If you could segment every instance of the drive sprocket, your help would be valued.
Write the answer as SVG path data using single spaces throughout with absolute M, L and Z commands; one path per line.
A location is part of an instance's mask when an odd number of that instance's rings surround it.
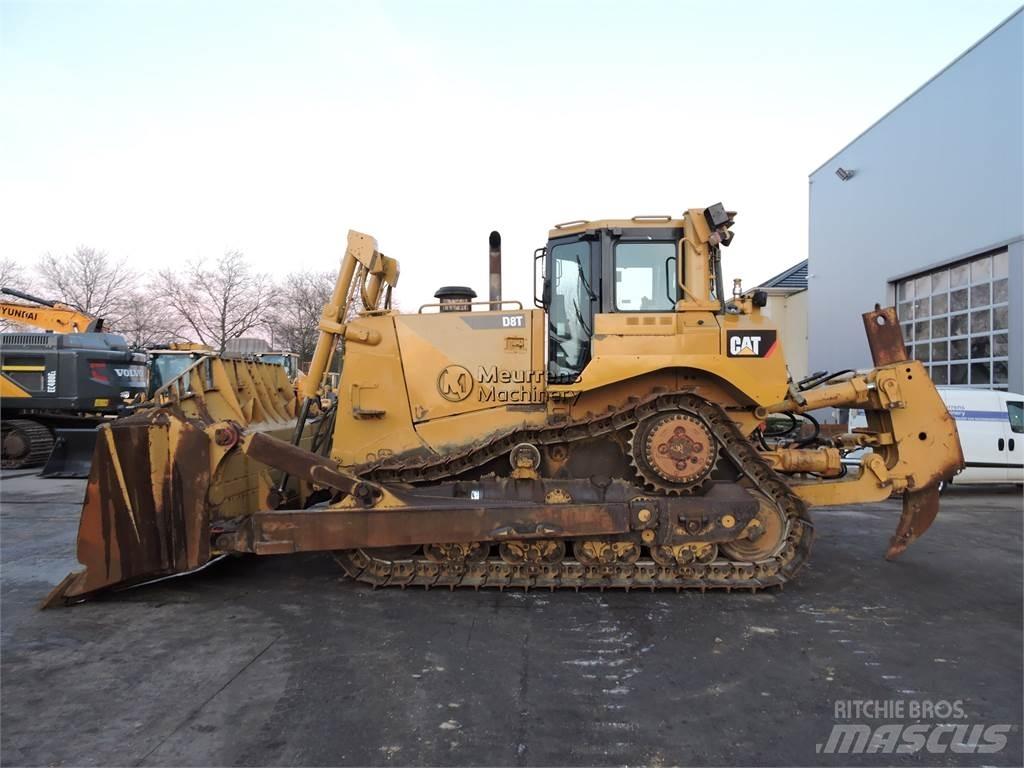
M 716 466 L 719 454 L 718 443 L 711 430 L 697 415 L 683 411 L 655 414 L 639 422 L 633 430 L 629 444 L 629 451 L 634 469 L 647 487 L 671 495 L 694 494 L 706 483 Z

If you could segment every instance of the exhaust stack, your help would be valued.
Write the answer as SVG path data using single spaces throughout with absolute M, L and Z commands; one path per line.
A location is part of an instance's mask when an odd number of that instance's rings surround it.
M 497 231 L 491 231 L 489 238 L 489 300 L 492 302 L 499 302 L 502 300 L 501 249 L 501 234 Z

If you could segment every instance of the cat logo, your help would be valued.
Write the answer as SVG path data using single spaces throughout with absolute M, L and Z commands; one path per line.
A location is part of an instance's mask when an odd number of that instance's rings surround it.
M 727 331 L 727 357 L 751 357 L 766 358 L 774 351 L 777 345 L 776 340 L 776 331 L 760 331 L 756 332 L 742 331 Z
M 474 384 L 473 377 L 469 370 L 459 365 L 449 365 L 442 370 L 437 380 L 437 388 L 440 395 L 450 402 L 460 402 L 466 399 L 471 394 Z

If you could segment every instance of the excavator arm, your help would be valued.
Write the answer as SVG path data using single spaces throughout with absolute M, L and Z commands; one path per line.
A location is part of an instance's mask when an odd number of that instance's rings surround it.
M 103 320 L 59 302 L 46 300 L 8 287 L 1 287 L 0 292 L 34 303 L 28 304 L 13 302 L 0 302 L 0 319 L 23 325 L 60 333 L 101 332 L 103 325 Z

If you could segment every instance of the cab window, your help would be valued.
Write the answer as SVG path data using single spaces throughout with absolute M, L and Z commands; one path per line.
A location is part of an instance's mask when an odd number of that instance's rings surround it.
M 678 297 L 676 274 L 676 244 L 672 242 L 618 242 L 615 247 L 615 308 L 619 311 L 637 311 L 660 312 L 673 311 Z
M 1017 433 L 1024 433 L 1024 401 L 1007 401 L 1008 416 L 1012 432 Z

